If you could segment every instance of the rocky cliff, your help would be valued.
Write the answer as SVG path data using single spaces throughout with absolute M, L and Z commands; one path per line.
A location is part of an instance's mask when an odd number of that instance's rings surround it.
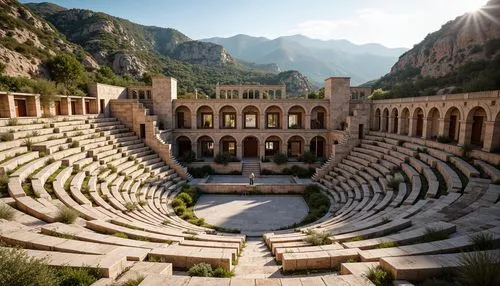
M 58 53 L 63 52 L 75 54 L 88 70 L 93 70 L 99 67 L 97 63 L 90 54 L 86 53 L 78 46 L 68 41 L 53 27 L 42 18 L 35 14 L 26 7 L 14 1 L 8 0 L 0 0 L 0 62 L 3 66 L 3 73 L 10 76 L 47 76 L 47 71 L 44 65 L 44 61 Z
M 497 46 L 500 39 L 500 0 L 492 0 L 484 7 L 481 10 L 463 15 L 443 25 L 440 30 L 430 34 L 421 42 L 412 49 L 402 55 L 391 70 L 391 73 L 402 71 L 408 67 L 412 67 L 420 69 L 420 76 L 436 77 L 440 77 L 448 74 L 459 67 L 471 61 L 487 60 L 496 56 L 500 51 Z
M 465 14 L 443 25 L 438 31 L 428 34 L 424 40 L 402 55 L 392 68 L 391 72 L 372 84 L 375 89 L 380 88 L 387 92 L 377 92 L 379 98 L 389 98 L 428 95 L 461 92 L 467 92 L 500 89 L 500 0 L 491 0 L 483 7 L 477 11 Z

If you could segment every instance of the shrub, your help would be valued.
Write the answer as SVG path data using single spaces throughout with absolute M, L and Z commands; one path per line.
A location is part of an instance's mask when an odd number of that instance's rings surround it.
M 120 285 L 123 286 L 136 286 L 140 285 L 140 283 L 146 278 L 143 276 L 137 276 L 139 277 L 129 279 L 122 284 Z
M 212 275 L 213 277 L 224 278 L 229 278 L 234 276 L 234 273 L 232 271 L 228 271 L 223 268 L 219 267 L 218 267 L 213 271 Z
M 117 232 L 112 235 L 119 238 L 128 239 L 128 235 L 124 233 L 120 232 Z
M 194 218 L 192 213 L 190 212 L 185 211 L 180 217 L 184 220 L 188 221 L 193 219 Z
M 298 161 L 303 162 L 307 164 L 312 164 L 316 162 L 317 161 L 317 157 L 311 152 L 307 151 L 308 152 L 304 152 L 301 156 L 298 157 Z
M 13 209 L 9 206 L 5 204 L 0 204 L 0 219 L 11 220 L 13 219 L 15 213 Z
M 31 151 L 32 149 L 33 142 L 30 137 L 28 137 L 23 140 L 23 144 L 27 147 L 28 151 Z
M 57 271 L 60 286 L 86 286 L 90 285 L 102 277 L 100 274 L 99 269 L 95 268 L 86 268 L 88 267 L 81 268 L 63 267 Z
M 379 266 L 375 267 L 370 268 L 366 274 L 366 276 L 371 282 L 377 286 L 388 286 L 392 285 L 392 283 L 393 277 L 391 272 L 384 269 Z
M 8 126 L 15 126 L 19 125 L 19 122 L 17 118 L 12 118 L 8 120 L 7 125 Z
M 495 247 L 495 243 L 493 234 L 489 232 L 479 232 L 481 233 L 477 233 L 470 236 L 470 240 L 474 245 L 474 249 L 478 251 L 485 250 L 494 249 Z
M 67 224 L 71 224 L 75 221 L 78 216 L 78 214 L 72 209 L 66 206 L 63 206 L 59 208 L 56 216 L 56 221 L 61 222 Z
M 0 248 L 0 275 L 2 285 L 19 285 L 42 286 L 51 286 L 59 284 L 55 271 L 45 264 L 46 260 L 37 258 L 29 257 L 24 250 L 12 248 Z
M 381 249 L 382 248 L 387 248 L 396 247 L 398 246 L 397 242 L 391 241 L 393 242 L 383 242 L 378 245 L 377 248 Z
M 179 216 L 183 214 L 186 210 L 186 207 L 184 206 L 179 206 L 175 208 L 174 207 L 174 212 Z
M 177 198 L 174 199 L 174 201 L 173 199 L 171 204 L 174 209 L 179 206 L 185 206 L 184 202 L 181 200 Z
M 388 180 L 387 186 L 392 189 L 396 191 L 397 190 L 399 189 L 399 185 L 401 182 L 401 180 L 394 178 L 392 178 L 389 182 Z
M 500 285 L 500 255 L 498 251 L 496 252 L 478 252 L 464 253 L 460 258 L 461 267 L 458 271 L 459 280 L 464 285 L 470 286 L 477 285 Z
M 213 272 L 212 267 L 210 264 L 204 263 L 200 263 L 194 265 L 189 268 L 188 273 L 191 276 L 207 277 L 211 277 Z
M 315 246 L 331 244 L 331 240 L 329 238 L 330 234 L 327 232 L 322 232 L 310 231 L 305 239 L 306 242 L 310 243 Z
M 69 147 L 71 148 L 75 148 L 80 146 L 79 141 L 72 141 Z
M 278 165 L 280 165 L 285 163 L 289 160 L 288 159 L 285 153 L 278 152 L 274 154 L 273 158 L 273 162 Z
M 226 152 L 224 152 L 216 155 L 214 159 L 214 162 L 218 164 L 226 165 L 230 162 L 239 162 L 240 160 L 230 154 Z
M 176 199 L 178 199 L 184 202 L 185 205 L 189 207 L 190 206 L 191 206 L 193 202 L 193 198 L 187 193 L 185 192 L 183 192 L 179 194 Z
M 186 163 L 191 163 L 196 161 L 196 153 L 194 151 L 190 151 L 185 153 L 180 157 L 180 161 Z
M 436 140 L 438 141 L 436 142 L 443 143 L 447 144 L 452 142 L 452 139 L 447 136 L 445 136 L 439 135 L 441 136 L 437 136 Z
M 215 173 L 215 170 L 209 165 L 204 165 L 204 166 L 196 168 L 188 168 L 188 172 L 195 178 L 202 178 Z
M 2 174 L 4 175 L 0 176 L 0 192 L 4 192 L 3 191 L 7 190 L 8 182 L 9 184 L 9 178 L 7 174 Z
M 449 234 L 445 231 L 443 229 L 439 229 L 428 227 L 426 227 L 425 233 L 421 240 L 421 242 L 429 242 L 446 239 L 449 237 Z
M 137 203 L 142 207 L 144 207 L 146 205 L 146 201 L 142 200 L 141 200 Z
M 127 210 L 127 211 L 131 212 L 136 210 L 136 205 L 132 202 L 126 202 L 125 205 L 124 205 Z

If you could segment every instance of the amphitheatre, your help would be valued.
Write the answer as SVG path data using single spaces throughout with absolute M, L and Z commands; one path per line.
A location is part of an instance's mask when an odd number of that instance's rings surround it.
M 413 285 L 459 269 L 464 255 L 494 255 L 500 237 L 500 91 L 492 91 L 380 100 L 369 100 L 370 88 L 351 87 L 349 77 L 332 77 L 324 80 L 325 96 L 321 99 L 287 97 L 285 86 L 245 85 L 216 85 L 216 98 L 177 99 L 177 80 L 170 77 L 154 77 L 151 86 L 120 87 L 93 83 L 86 97 L 58 96 L 53 102 L 44 103 L 37 94 L 0 92 L 0 187 L 4 194 L 0 201 L 0 240 L 3 248 L 23 248 L 29 257 L 42 258 L 49 266 L 97 269 L 100 278 L 92 285 L 120 285 L 132 279 L 139 279 L 138 285 L 375 285 L 365 277 L 375 267 L 391 274 L 395 285 Z M 210 264 L 214 271 L 231 277 L 201 277 L 188 275 L 201 263 Z M 248 184 L 248 175 L 256 174 L 255 185 Z

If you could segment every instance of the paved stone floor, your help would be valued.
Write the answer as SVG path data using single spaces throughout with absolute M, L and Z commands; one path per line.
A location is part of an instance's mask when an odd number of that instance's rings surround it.
M 206 183 L 220 183 L 245 184 L 249 184 L 249 179 L 242 176 L 224 175 L 214 175 L 210 176 Z M 294 183 L 292 176 L 270 176 L 268 177 L 259 177 L 255 178 L 254 182 L 256 185 L 263 184 L 290 184 Z
M 296 222 L 300 222 L 308 213 L 308 209 L 307 205 L 301 196 L 295 195 L 253 195 L 249 196 L 235 195 L 215 195 L 207 194 L 201 196 L 194 208 L 197 217 L 204 218 L 206 222 L 214 225 L 227 228 L 238 229 L 243 233 L 251 235 L 259 235 L 264 232 L 291 225 Z

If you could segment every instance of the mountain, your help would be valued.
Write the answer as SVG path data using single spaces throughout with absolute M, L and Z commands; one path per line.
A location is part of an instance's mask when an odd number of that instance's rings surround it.
M 326 41 L 308 38 L 302 35 L 284 36 L 272 40 L 262 37 L 254 37 L 242 34 L 227 38 L 218 37 L 200 40 L 219 44 L 229 51 L 235 58 L 258 64 L 267 63 L 274 63 L 283 69 L 294 69 L 299 70 L 317 83 L 322 83 L 325 78 L 333 75 L 350 76 L 354 84 L 359 84 L 379 77 L 385 74 L 406 49 L 402 48 L 391 49 L 378 44 L 356 45 L 346 40 L 332 40 Z
M 61 53 L 71 54 L 86 67 L 87 74 L 83 81 L 97 81 L 108 78 L 112 84 L 136 83 L 143 77 L 145 81 L 150 75 L 163 74 L 176 77 L 179 81 L 179 91 L 181 95 L 191 92 L 196 88 L 202 93 L 213 96 L 216 83 L 226 84 L 249 83 L 260 83 L 279 84 L 287 74 L 276 74 L 281 71 L 276 65 L 270 64 L 257 65 L 236 60 L 220 45 L 195 41 L 175 29 L 139 25 L 130 21 L 94 11 L 78 9 L 69 9 L 49 3 L 31 3 L 23 5 L 13 0 L 0 0 L 0 88 L 18 91 L 27 83 L 27 79 L 15 78 L 21 76 L 32 78 L 42 77 L 51 78 L 46 64 L 48 60 Z M 305 91 L 293 87 L 307 86 L 306 91 L 311 89 L 309 81 L 302 76 L 289 78 L 297 82 L 289 83 L 290 94 L 301 94 Z M 80 82 L 77 88 L 84 90 L 85 82 Z M 120 76 L 117 79 L 113 72 Z M 110 67 L 109 73 L 106 67 Z
M 466 91 L 476 91 L 500 89 L 500 0 L 490 0 L 485 6 L 478 11 L 465 14 L 443 25 L 439 30 L 427 35 L 424 40 L 417 44 L 410 50 L 403 54 L 391 69 L 391 72 L 372 84 L 373 88 L 381 88 L 389 92 L 381 93 L 386 97 L 397 97 L 426 95 Z
M 2 65 L 4 74 L 12 76 L 48 76 L 48 71 L 43 63 L 48 59 L 59 53 L 69 53 L 73 54 L 84 64 L 87 69 L 92 70 L 97 69 L 99 66 L 90 54 L 85 52 L 81 47 L 66 40 L 64 36 L 42 18 L 37 15 L 24 6 L 14 1 L 0 0 L 0 64 Z M 53 9 L 58 10 L 54 5 Z

